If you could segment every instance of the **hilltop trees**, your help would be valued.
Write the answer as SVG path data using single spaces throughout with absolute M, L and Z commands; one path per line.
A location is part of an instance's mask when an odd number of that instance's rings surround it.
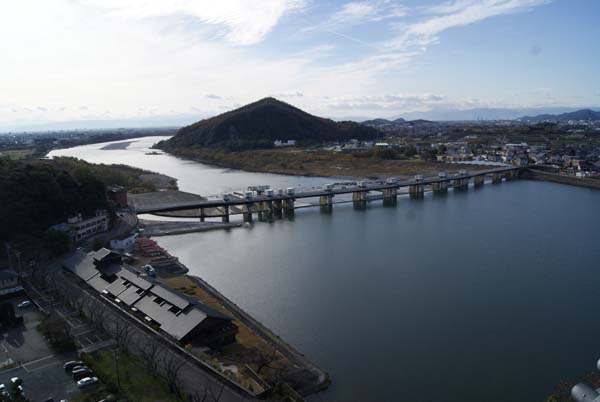
M 84 214 L 91 214 L 97 209 L 105 209 L 109 207 L 105 192 L 105 184 L 84 167 L 70 172 L 45 162 L 33 162 L 27 163 L 0 158 L 0 223 L 0 244 L 8 243 L 17 244 L 25 248 L 41 248 L 58 254 L 64 250 L 65 237 L 57 233 L 48 233 L 50 225 L 65 221 L 68 217 L 80 212 Z

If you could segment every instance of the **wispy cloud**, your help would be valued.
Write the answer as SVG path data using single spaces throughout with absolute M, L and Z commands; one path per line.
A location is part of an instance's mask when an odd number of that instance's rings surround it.
M 370 45 L 369 43 L 346 33 L 349 29 L 360 25 L 398 18 L 406 15 L 407 9 L 403 6 L 395 2 L 388 0 L 382 0 L 378 1 L 355 1 L 344 4 L 332 14 L 319 22 L 311 24 L 302 30 L 303 33 L 307 33 L 319 31 L 324 31 L 354 42 L 365 45 Z
M 266 36 L 277 24 L 282 17 L 289 13 L 303 8 L 305 4 L 304 0 L 264 0 L 258 1 L 236 0 L 173 0 L 169 1 L 161 0 L 79 0 L 82 4 L 101 7 L 115 15 L 127 18 L 141 19 L 180 15 L 189 16 L 203 23 L 215 25 L 226 28 L 223 35 L 229 42 L 239 45 L 251 45 L 261 42 Z
M 399 4 L 393 3 L 389 1 L 356 1 L 345 4 L 328 18 L 319 24 L 308 29 L 335 29 L 340 30 L 365 23 L 382 21 L 388 19 L 401 17 L 406 15 L 406 8 Z
M 423 20 L 407 25 L 400 25 L 396 28 L 401 34 L 386 43 L 388 48 L 397 49 L 405 49 L 416 46 L 425 47 L 438 42 L 440 34 L 449 29 L 468 25 L 482 21 L 492 17 L 512 13 L 528 11 L 537 6 L 549 3 L 553 0 L 456 0 L 424 9 L 424 13 L 428 15 Z

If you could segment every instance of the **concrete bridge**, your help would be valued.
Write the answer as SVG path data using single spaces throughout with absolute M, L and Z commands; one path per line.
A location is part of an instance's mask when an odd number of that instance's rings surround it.
M 382 200 L 388 205 L 394 205 L 401 189 L 407 189 L 411 197 L 418 198 L 422 197 L 427 189 L 436 192 L 446 192 L 448 188 L 461 189 L 467 188 L 471 182 L 477 187 L 484 185 L 486 177 L 491 178 L 492 184 L 519 178 L 521 167 L 498 167 L 490 169 L 470 172 L 463 170 L 453 174 L 440 173 L 436 176 L 428 177 L 417 175 L 413 179 L 400 181 L 392 178 L 382 181 L 363 181 L 327 184 L 319 188 L 314 188 L 298 191 L 294 188 L 276 190 L 262 187 L 251 191 L 229 193 L 220 198 L 208 199 L 204 198 L 190 199 L 189 195 L 180 199 L 173 197 L 156 198 L 151 202 L 134 202 L 134 209 L 137 214 L 152 214 L 164 216 L 194 217 L 199 219 L 221 217 L 223 222 L 228 222 L 230 215 L 243 214 L 244 222 L 251 222 L 255 213 L 260 219 L 293 215 L 295 209 L 300 207 L 296 204 L 296 200 L 314 198 L 319 201 L 302 206 L 319 206 L 324 210 L 331 210 L 335 196 L 351 194 L 355 207 L 364 208 L 369 201 Z

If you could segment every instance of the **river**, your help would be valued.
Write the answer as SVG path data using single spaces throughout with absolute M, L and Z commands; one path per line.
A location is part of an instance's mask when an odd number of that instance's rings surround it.
M 376 201 L 365 210 L 356 210 L 350 205 L 335 205 L 332 214 L 322 214 L 317 208 L 297 211 L 293 221 L 282 220 L 271 223 L 255 223 L 248 229 L 189 234 L 156 239 L 190 268 L 191 273 L 202 277 L 330 373 L 334 383 L 328 391 L 309 398 L 310 402 L 332 401 L 339 402 L 542 402 L 558 383 L 590 371 L 600 355 L 600 321 L 596 317 L 600 296 L 600 191 L 522 180 L 438 196 L 427 194 L 422 201 L 401 196 L 396 207 L 384 207 Z M 327 179 L 249 173 L 216 168 L 163 155 L 145 155 L 154 138 L 137 139 L 124 150 L 100 150 L 102 144 L 53 151 L 51 155 L 72 155 L 92 162 L 125 163 L 177 177 L 182 191 L 213 194 L 254 184 L 291 185 L 316 185 Z

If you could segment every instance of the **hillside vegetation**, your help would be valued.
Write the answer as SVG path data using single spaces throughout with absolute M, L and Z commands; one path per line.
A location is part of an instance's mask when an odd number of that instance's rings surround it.
M 158 143 L 156 147 L 167 150 L 194 147 L 205 148 L 217 148 L 234 151 L 250 149 L 271 148 L 275 140 L 296 140 L 298 144 L 319 143 L 329 141 L 355 139 L 363 140 L 376 138 L 380 135 L 378 131 L 372 128 L 350 121 L 338 122 L 328 119 L 314 116 L 286 103 L 277 100 L 273 98 L 266 98 L 242 107 L 208 119 L 203 120 L 180 129 L 175 136 L 168 140 Z
M 86 215 L 93 214 L 96 209 L 105 209 L 109 207 L 106 197 L 106 191 L 104 183 L 90 170 L 83 167 L 79 167 L 69 170 L 55 166 L 49 162 L 32 162 L 28 163 L 6 159 L 0 159 L 0 223 L 0 243 L 11 242 L 35 244 L 46 238 L 46 230 L 52 225 L 66 220 L 66 218 L 80 212 Z

